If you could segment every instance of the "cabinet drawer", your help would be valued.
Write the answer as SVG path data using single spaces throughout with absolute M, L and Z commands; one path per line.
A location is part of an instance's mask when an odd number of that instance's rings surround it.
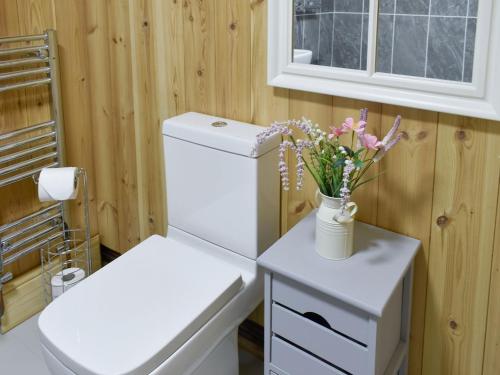
M 356 343 L 340 335 L 329 329 L 275 303 L 272 304 L 272 315 L 271 326 L 273 333 L 325 360 L 351 373 L 358 374 L 362 374 L 366 373 L 368 354 L 367 348 Z
M 277 337 L 273 337 L 271 347 L 271 363 L 285 372 L 290 375 L 302 375 L 306 374 L 313 375 L 345 375 L 345 374 L 326 363 L 285 342 Z M 271 371 L 271 374 L 276 375 L 278 374 Z
M 294 281 L 275 275 L 272 282 L 272 299 L 277 302 L 301 314 L 317 314 L 326 320 L 332 329 L 341 333 L 367 346 L 368 341 L 369 319 L 368 314 L 339 300 L 302 285 Z

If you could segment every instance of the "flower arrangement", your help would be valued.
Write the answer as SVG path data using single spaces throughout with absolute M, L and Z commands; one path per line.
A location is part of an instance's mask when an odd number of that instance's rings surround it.
M 297 177 L 296 190 L 303 189 L 304 168 L 312 175 L 321 193 L 328 197 L 341 198 L 343 210 L 349 201 L 351 193 L 364 184 L 378 177 L 366 177 L 367 172 L 373 164 L 378 162 L 393 147 L 400 141 L 402 134 L 396 134 L 402 118 L 398 115 L 391 129 L 382 140 L 378 140 L 376 136 L 366 132 L 368 117 L 368 109 L 362 109 L 358 122 L 351 118 L 346 118 L 340 127 L 331 126 L 329 134 L 322 130 L 307 119 L 276 122 L 257 136 L 257 143 L 261 144 L 268 138 L 276 134 L 281 134 L 283 138 L 279 148 L 279 169 L 284 190 L 289 190 L 289 172 L 285 157 L 286 150 L 291 149 L 294 153 L 297 161 L 296 170 Z M 304 140 L 295 137 L 294 130 L 300 130 L 305 136 Z M 343 139 L 349 139 L 350 134 L 350 145 L 343 144 Z

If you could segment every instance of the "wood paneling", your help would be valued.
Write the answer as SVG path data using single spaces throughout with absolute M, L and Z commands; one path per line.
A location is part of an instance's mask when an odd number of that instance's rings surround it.
M 184 92 L 185 96 L 186 110 L 196 111 L 203 113 L 215 113 L 217 93 L 216 88 L 216 76 L 215 41 L 216 37 L 215 30 L 215 13 L 216 1 L 204 0 L 183 0 L 184 14 L 183 30 L 184 60 L 185 65 L 184 70 L 185 78 L 184 82 L 185 88 Z
M 380 170 L 383 174 L 379 178 L 379 187 L 376 224 L 390 230 L 420 239 L 422 243 L 422 248 L 415 259 L 413 289 L 412 325 L 410 339 L 410 366 L 414 373 L 421 373 L 421 366 L 427 282 L 427 270 L 429 251 L 431 212 L 433 199 L 434 172 L 437 129 L 436 125 L 438 117 L 436 113 L 383 105 L 382 113 L 382 134 L 386 134 L 398 114 L 402 115 L 404 119 L 400 128 L 404 135 L 400 144 L 389 153 L 380 161 Z
M 251 49 L 251 9 L 248 1 L 216 1 L 215 14 L 216 78 L 216 112 L 218 116 L 247 122 L 251 121 L 251 103 L 248 99 L 251 91 L 251 59 L 249 53 Z
M 480 374 L 482 370 L 494 236 L 496 227 L 496 215 L 500 166 L 500 133 L 498 124 L 441 114 L 439 118 L 433 205 L 432 212 L 428 286 L 426 312 L 424 348 L 423 373 L 464 374 Z
M 112 77 L 115 73 L 110 64 L 109 27 L 110 22 L 107 3 L 99 0 L 88 0 L 86 4 L 85 12 L 88 49 L 88 57 L 93 64 L 89 64 L 89 78 L 92 84 L 92 93 L 90 97 L 92 134 L 95 174 L 95 181 L 107 181 L 107 183 L 99 186 L 96 190 L 97 208 L 97 216 L 100 226 L 99 230 L 102 243 L 114 248 L 120 248 L 118 232 L 119 219 L 117 214 L 118 198 L 118 190 L 116 178 L 108 178 L 115 175 L 115 166 L 117 160 L 115 142 L 117 131 L 114 125 L 116 121 L 113 109 Z M 100 162 L 104 160 L 108 162 Z
M 89 177 L 90 225 L 93 233 L 97 233 L 97 224 L 95 190 L 96 181 L 94 171 L 93 136 L 92 132 L 91 97 L 88 48 L 87 41 L 87 27 L 85 19 L 85 2 L 77 0 L 54 0 L 55 19 L 59 48 L 61 85 L 65 130 L 65 145 L 67 165 L 72 165 L 85 168 Z M 72 205 L 72 226 L 79 225 L 83 222 L 83 200 L 80 194 Z
M 497 200 L 497 214 L 495 228 L 495 235 L 494 250 L 490 282 L 490 287 L 488 313 L 488 317 L 486 330 L 485 355 L 483 369 L 483 374 L 496 374 L 500 373 L 500 325 L 498 321 L 500 314 L 500 229 L 500 190 Z M 500 186 L 500 179 L 498 183 Z
M 267 31 L 267 1 L 263 0 L 90 0 L 0 0 L 0 35 L 12 35 L 26 31 L 26 21 L 40 29 L 52 26 L 58 29 L 63 57 L 63 96 L 70 160 L 92 172 L 93 224 L 101 234 L 103 244 L 122 253 L 151 233 L 164 233 L 166 217 L 160 128 L 163 118 L 189 111 L 197 111 L 262 124 L 306 115 L 326 129 L 333 124 L 339 125 L 346 116 L 357 117 L 361 107 L 370 108 L 369 127 L 373 133 L 383 135 L 391 125 L 395 114 L 403 115 L 404 140 L 372 172 L 383 172 L 380 179 L 363 187 L 353 196 L 360 207 L 358 219 L 421 239 L 423 247 L 416 260 L 411 341 L 410 374 L 496 374 L 499 370 L 499 237 L 500 123 L 269 87 L 266 79 Z M 316 205 L 314 195 L 316 188 L 308 176 L 304 191 L 297 192 L 292 185 L 290 192 L 282 194 L 281 226 L 283 234 Z M 0 100 L 0 130 L 12 122 L 28 124 L 27 112 L 15 97 Z M 1 214 L 2 219 L 24 207 L 25 198 L 17 193 Z M 262 312 L 258 310 L 253 318 L 261 322 Z M 289 155 L 289 164 L 293 166 L 293 155 Z

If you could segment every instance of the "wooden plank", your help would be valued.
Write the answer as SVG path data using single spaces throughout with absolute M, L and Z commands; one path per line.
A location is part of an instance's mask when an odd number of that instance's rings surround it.
M 112 99 L 113 95 L 111 82 L 112 70 L 110 63 L 109 42 L 110 44 L 108 20 L 110 16 L 105 2 L 98 0 L 87 0 L 85 4 L 85 14 L 89 60 L 93 62 L 89 66 L 89 76 L 91 93 L 90 100 L 93 145 L 96 186 L 97 214 L 101 243 L 110 249 L 119 249 L 119 228 L 117 204 L 117 185 L 115 177 L 116 165 L 116 155 L 117 151 L 115 147 L 116 130 L 115 121 L 113 117 Z
M 166 234 L 165 197 L 163 148 L 162 121 L 159 117 L 159 98 L 157 94 L 157 62 L 155 46 L 155 34 L 152 30 L 156 29 L 160 32 L 162 24 L 154 25 L 153 21 L 158 21 L 153 15 L 152 0 L 131 1 L 129 2 L 130 12 L 130 23 L 132 47 L 132 64 L 136 144 L 136 158 L 138 167 L 137 172 L 138 182 L 140 238 L 142 240 L 153 234 Z
M 5 305 L 5 314 L 1 317 L 0 326 L 0 333 L 3 334 L 42 310 L 46 305 L 42 280 L 40 265 L 19 277 L 4 285 L 3 294 Z M 99 236 L 96 236 L 91 239 L 91 248 L 94 272 L 101 268 L 100 247 Z
M 489 298 L 486 330 L 485 351 L 483 369 L 482 375 L 491 375 L 500 373 L 500 299 L 500 210 L 500 189 L 497 198 L 497 204 L 495 230 L 495 237 L 491 270 L 491 276 L 489 290 Z M 487 129 L 488 133 L 493 134 L 498 137 L 500 130 L 500 123 L 490 122 Z M 496 151 L 498 163 L 500 163 L 500 151 L 498 148 Z M 496 182 L 500 185 L 500 179 Z
M 412 320 L 410 343 L 409 374 L 421 374 L 421 369 L 425 315 L 425 307 L 427 284 L 427 273 L 429 250 L 434 173 L 437 132 L 437 113 L 383 105 L 381 136 L 385 136 L 393 124 L 395 117 L 399 114 L 403 118 L 400 129 L 405 134 L 400 143 L 387 154 L 380 162 L 380 172 L 384 172 L 379 179 L 379 194 L 377 216 L 377 225 L 396 232 L 420 239 L 423 245 L 415 260 L 413 287 Z
M 137 175 L 135 120 L 133 96 L 131 46 L 129 11 L 129 0 L 116 0 L 107 3 L 109 19 L 108 18 L 111 71 L 112 114 L 115 138 L 112 144 L 115 150 L 115 174 L 109 177 L 115 179 L 117 186 L 117 203 L 119 243 L 119 247 L 112 250 L 123 253 L 135 245 L 140 241 Z
M 216 98 L 218 94 L 216 91 L 215 42 L 216 37 L 215 30 L 215 1 L 207 0 L 184 0 L 184 40 L 185 62 L 185 76 L 186 110 L 210 114 L 216 114 Z
M 337 97 L 333 97 L 333 123 L 329 125 L 334 125 L 338 127 L 342 124 L 347 117 L 351 117 L 358 121 L 361 108 L 368 108 L 369 112 L 369 118 L 367 132 L 380 138 L 381 118 L 381 105 L 376 103 L 367 102 Z M 375 180 L 362 186 L 353 193 L 352 200 L 357 203 L 359 210 L 356 215 L 356 219 L 367 223 L 375 225 L 377 217 L 378 191 L 378 180 Z M 379 173 L 379 165 L 376 164 L 372 166 L 370 171 L 366 173 L 366 178 L 371 178 Z M 346 145 L 351 145 L 351 139 L 346 136 L 342 138 Z
M 185 61 L 184 50 L 183 1 L 173 1 L 153 0 L 154 14 L 156 18 L 154 22 L 157 57 L 158 95 L 161 100 L 159 100 L 159 106 L 160 120 L 181 114 L 186 111 L 185 75 L 184 71 Z
M 92 234 L 97 233 L 97 223 L 93 150 L 92 121 L 90 99 L 89 59 L 87 41 L 87 27 L 85 17 L 85 3 L 77 0 L 54 0 L 55 11 L 59 49 L 60 64 L 61 92 L 65 125 L 66 165 L 86 168 L 89 184 L 90 223 Z M 70 205 L 72 213 L 72 227 L 83 225 L 83 198 L 81 193 Z
M 498 130 L 488 131 L 488 121 L 441 114 L 439 120 L 433 204 L 428 286 L 425 328 L 423 374 L 480 374 L 482 370 L 494 234 L 498 192 L 500 136 Z
M 215 21 L 216 74 L 216 114 L 223 117 L 247 122 L 251 121 L 251 52 L 251 0 L 241 1 L 216 1 Z
M 266 126 L 275 121 L 283 121 L 288 119 L 289 113 L 289 90 L 268 86 L 267 80 L 267 3 L 264 1 L 251 1 L 250 7 L 251 11 L 251 78 L 251 97 L 252 111 L 251 122 L 255 124 Z

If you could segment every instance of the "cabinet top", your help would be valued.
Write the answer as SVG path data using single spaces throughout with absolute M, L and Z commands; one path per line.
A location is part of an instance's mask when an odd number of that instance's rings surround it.
M 354 246 L 355 252 L 353 256 L 344 260 L 334 261 L 323 258 L 315 252 L 315 209 L 257 259 L 258 264 L 268 270 L 282 275 L 348 303 L 374 315 L 380 317 L 392 293 L 407 271 L 422 242 L 418 240 L 363 223 L 356 222 L 354 232 Z

